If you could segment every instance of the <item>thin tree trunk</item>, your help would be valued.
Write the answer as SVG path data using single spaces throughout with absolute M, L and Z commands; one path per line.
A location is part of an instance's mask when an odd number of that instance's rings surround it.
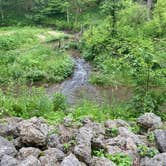
M 70 20 L 69 15 L 69 11 L 68 6 L 66 11 L 67 17 L 67 21 L 69 24 Z
M 3 22 L 4 18 L 4 13 L 2 9 L 1 10 L 1 19 Z
M 151 12 L 152 8 L 153 0 L 147 0 L 147 17 L 149 21 L 151 19 L 151 15 L 152 11 Z
M 75 24 L 77 27 L 78 21 L 79 9 L 76 9 L 75 18 Z

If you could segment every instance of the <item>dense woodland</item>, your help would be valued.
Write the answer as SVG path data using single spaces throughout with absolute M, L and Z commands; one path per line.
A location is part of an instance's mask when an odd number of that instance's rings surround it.
M 103 122 L 108 119 L 114 119 L 118 118 L 134 122 L 134 128 L 135 132 L 139 129 L 135 122 L 136 118 L 147 112 L 156 113 L 164 122 L 166 119 L 166 0 L 0 0 L 0 85 L 1 89 L 0 94 L 0 118 L 15 116 L 27 119 L 36 116 L 45 118 L 48 123 L 55 124 L 61 123 L 66 116 L 74 119 L 78 124 L 83 117 L 89 116 L 94 120 L 98 122 Z M 84 59 L 92 68 L 87 83 L 96 88 L 112 92 L 113 101 L 109 102 L 105 98 L 105 102 L 100 103 L 87 100 L 82 97 L 82 101 L 71 106 L 67 101 L 67 97 L 59 91 L 55 91 L 51 98 L 46 91 L 49 86 L 62 84 L 65 80 L 71 79 L 75 70 L 75 56 L 72 55 L 73 51 L 80 58 Z M 117 89 L 121 89 L 126 88 L 131 94 L 123 100 L 119 100 L 115 93 Z M 96 155 L 102 155 L 102 151 L 98 151 Z M 120 166 L 129 166 L 130 164 L 119 165 Z

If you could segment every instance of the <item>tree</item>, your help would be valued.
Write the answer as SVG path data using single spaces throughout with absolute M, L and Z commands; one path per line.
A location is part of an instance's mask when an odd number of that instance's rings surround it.
M 102 4 L 101 8 L 103 13 L 107 15 L 111 16 L 110 22 L 112 35 L 114 36 L 116 33 L 116 29 L 117 15 L 118 11 L 122 9 L 123 8 L 123 4 L 122 0 L 105 0 Z
M 152 11 L 150 10 L 152 10 L 153 0 L 147 0 L 147 17 L 149 21 L 151 19 L 151 15 Z

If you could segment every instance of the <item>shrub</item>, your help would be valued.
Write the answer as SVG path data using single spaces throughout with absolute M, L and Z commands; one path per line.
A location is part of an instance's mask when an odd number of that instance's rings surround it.
M 12 90 L 7 93 L 6 95 L 1 92 L 0 107 L 3 111 L 2 114 L 5 115 L 5 114 L 19 117 L 28 118 L 35 116 L 43 116 L 47 111 L 47 113 L 51 111 L 52 111 L 52 104 L 51 100 L 47 97 L 44 91 L 40 87 L 39 89 L 33 88 L 31 90 L 25 87 L 22 87 L 17 94 L 14 93 L 15 89 Z
M 150 157 L 154 157 L 155 155 L 159 153 L 159 151 L 155 148 L 150 148 L 144 145 L 139 145 L 138 148 L 138 152 L 141 157 L 145 157 L 146 156 Z
M 63 111 L 61 110 L 65 111 L 67 107 L 66 99 L 64 95 L 60 93 L 56 93 L 54 96 L 53 100 L 53 104 L 54 108 L 53 107 L 54 111 Z

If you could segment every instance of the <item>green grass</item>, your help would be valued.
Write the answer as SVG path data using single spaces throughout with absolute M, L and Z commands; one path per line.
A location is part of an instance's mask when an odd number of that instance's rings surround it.
M 51 46 L 45 43 L 52 41 L 57 41 L 57 40 L 69 38 L 70 36 L 61 32 L 52 30 L 47 28 L 47 29 L 32 27 L 25 27 L 21 28 L 17 27 L 11 27 L 7 28 L 1 28 L 0 31 L 0 63 L 0 84 L 6 85 L 12 82 L 16 82 L 21 84 L 25 84 L 30 83 L 32 84 L 36 82 L 58 82 L 62 81 L 66 78 L 72 73 L 74 64 L 71 57 L 64 52 L 56 50 Z

